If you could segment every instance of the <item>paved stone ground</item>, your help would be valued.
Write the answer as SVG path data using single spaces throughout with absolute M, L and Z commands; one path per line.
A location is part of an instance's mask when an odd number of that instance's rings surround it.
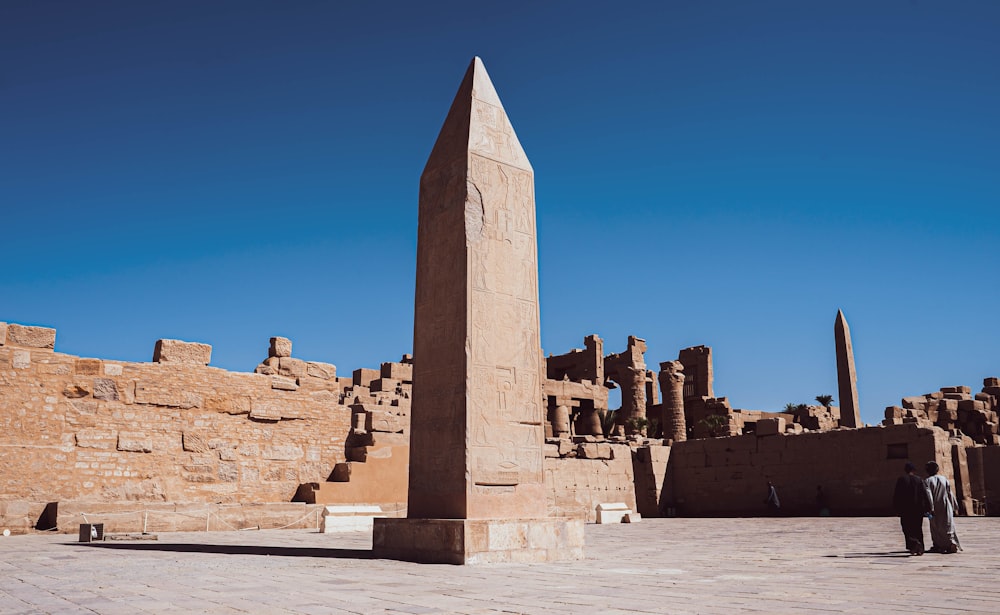
M 587 525 L 587 560 L 569 563 L 472 567 L 415 564 L 371 559 L 369 534 L 323 534 L 302 530 L 159 534 L 159 541 L 80 544 L 70 535 L 0 537 L 0 613 L 350 613 L 354 614 L 509 613 L 555 614 L 582 613 L 897 613 L 1000 613 L 1000 518 L 958 518 L 958 532 L 966 550 L 956 555 L 907 556 L 895 518 L 791 518 L 787 519 L 648 519 L 637 525 Z

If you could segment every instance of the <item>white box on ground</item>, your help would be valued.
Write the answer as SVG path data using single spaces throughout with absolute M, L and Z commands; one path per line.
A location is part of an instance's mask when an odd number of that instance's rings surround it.
M 614 503 L 601 503 L 596 506 L 596 523 L 600 524 L 617 523 L 622 523 L 624 517 L 632 513 L 625 503 L 619 502 Z
M 386 517 L 380 506 L 373 505 L 332 505 L 324 507 L 323 520 L 320 529 L 320 533 L 329 533 L 353 531 L 373 531 L 374 517 Z

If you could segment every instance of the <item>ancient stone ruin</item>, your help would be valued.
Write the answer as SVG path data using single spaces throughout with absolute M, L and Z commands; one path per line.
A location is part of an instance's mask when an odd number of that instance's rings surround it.
M 962 514 L 1000 514 L 1000 379 L 987 377 L 977 394 L 969 386 L 951 386 L 887 407 L 882 425 L 862 424 L 850 331 L 842 311 L 836 315 L 834 341 L 840 405 L 803 405 L 772 411 L 739 408 L 716 393 L 711 347 L 693 346 L 648 364 L 646 340 L 631 335 L 611 353 L 597 334 L 583 337 L 583 348 L 544 357 L 540 344 L 533 172 L 481 62 L 476 58 L 468 69 L 421 178 L 413 355 L 338 377 L 335 365 L 293 356 L 291 339 L 272 337 L 252 374 L 211 367 L 211 345 L 170 339 L 154 341 L 151 363 L 70 356 L 56 351 L 56 329 L 0 322 L 0 530 L 75 532 L 80 522 L 104 522 L 106 532 L 335 526 L 344 514 L 374 517 L 374 546 L 380 556 L 440 562 L 544 561 L 583 557 L 582 523 L 680 515 L 764 515 L 763 492 L 769 480 L 777 484 L 786 514 L 815 515 L 817 487 L 836 515 L 888 515 L 889 493 L 904 461 L 936 461 L 955 486 Z M 621 408 L 609 408 L 609 390 L 621 388 Z

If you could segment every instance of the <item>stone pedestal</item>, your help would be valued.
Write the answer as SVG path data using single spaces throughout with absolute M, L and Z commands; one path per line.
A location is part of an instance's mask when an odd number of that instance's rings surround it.
M 373 537 L 373 552 L 376 557 L 426 563 L 468 564 L 505 563 L 533 563 L 583 559 L 584 529 L 583 519 L 555 518 L 512 519 L 417 519 L 375 518 Z

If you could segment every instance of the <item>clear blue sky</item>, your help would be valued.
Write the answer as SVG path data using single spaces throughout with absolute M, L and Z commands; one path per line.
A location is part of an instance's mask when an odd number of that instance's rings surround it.
M 716 392 L 738 407 L 771 410 L 836 390 L 833 326 L 837 308 L 843 309 L 853 330 L 863 419 L 875 423 L 901 397 L 1000 375 L 1000 3 L 991 1 L 583 2 L 61 2 L 8 0 L 0 4 L 0 320 L 57 327 L 57 350 L 87 356 L 147 362 L 159 337 L 212 343 L 214 366 L 250 371 L 266 354 L 268 336 L 290 336 L 299 357 L 336 363 L 342 374 L 411 352 L 418 177 L 471 56 L 482 56 L 536 172 L 543 349 L 563 353 L 593 332 L 605 338 L 608 352 L 623 350 L 629 333 L 648 339 L 650 365 L 675 358 L 680 347 L 708 343 L 715 351 Z

